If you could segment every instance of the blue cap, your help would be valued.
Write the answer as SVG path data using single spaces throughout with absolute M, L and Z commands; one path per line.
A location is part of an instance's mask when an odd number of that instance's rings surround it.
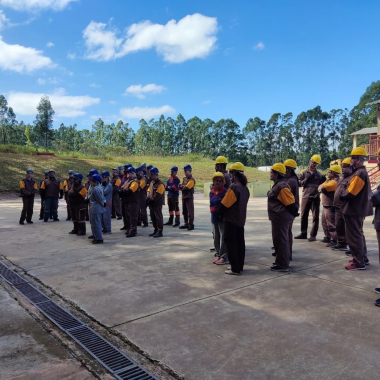
M 147 168 L 149 170 L 151 170 L 153 167 L 153 165 L 148 165 Z
M 74 170 L 69 170 L 69 172 L 67 173 L 71 174 L 75 174 Z
M 33 169 L 32 168 L 28 168 L 26 171 L 26 173 L 34 173 Z
M 53 172 L 55 173 L 55 170 L 51 169 L 48 171 L 48 173 Z
M 191 172 L 192 168 L 191 165 L 188 164 L 184 166 L 184 170 L 187 171 L 185 170 L 190 170 Z
M 127 170 L 127 173 L 136 173 L 136 171 L 134 167 L 130 166 Z
M 171 169 L 171 171 L 173 171 L 178 172 L 178 167 L 177 166 L 173 166 Z
M 101 178 L 99 174 L 95 174 L 91 177 L 91 181 L 97 182 L 101 182 L 102 179 Z
M 101 174 L 102 177 L 110 177 L 110 173 L 107 171 L 103 171 Z
M 49 171 L 47 170 L 43 173 L 46 175 L 50 174 L 49 173 Z
M 132 166 L 130 163 L 128 163 L 124 165 L 124 168 L 128 168 Z
M 116 168 L 120 171 L 123 170 L 123 166 L 121 165 L 120 165 Z
M 155 167 L 152 167 L 152 169 L 150 169 L 150 174 L 159 174 L 159 169 Z
M 140 166 L 135 169 L 137 171 L 135 172 L 143 171 L 143 168 Z
M 141 163 L 140 167 L 142 168 L 146 168 L 147 166 L 147 164 L 145 163 Z
M 92 169 L 92 171 L 91 169 L 87 176 L 90 177 L 91 177 L 96 174 L 99 174 L 97 170 L 96 169 Z
M 78 173 L 74 174 L 74 179 L 76 179 L 76 178 L 81 180 L 82 182 L 83 178 L 83 175 L 81 173 Z

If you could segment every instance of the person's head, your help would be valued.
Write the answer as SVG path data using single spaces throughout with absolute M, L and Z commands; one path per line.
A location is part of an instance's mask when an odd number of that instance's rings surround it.
M 128 169 L 133 166 L 129 163 L 127 164 L 125 164 L 124 167 L 124 174 L 127 175 L 128 173 Z
M 187 164 L 188 165 L 185 165 L 183 169 L 184 171 L 184 173 L 187 178 L 191 177 L 192 173 L 192 169 L 191 165 Z
M 119 173 L 117 173 L 121 176 L 123 173 L 123 166 L 121 165 L 120 164 L 117 168 Z
M 289 178 L 295 175 L 295 171 L 297 168 L 297 164 L 295 160 L 291 159 L 288 159 L 284 161 L 284 165 L 286 169 L 286 177 Z
M 216 172 L 222 172 L 222 173 L 226 172 L 226 168 L 228 163 L 228 159 L 226 157 L 222 156 L 218 156 L 215 161 L 215 168 Z
M 353 149 L 350 155 L 351 159 L 351 166 L 355 169 L 364 165 L 365 160 L 368 155 L 365 149 L 361 147 L 358 147 Z
M 45 171 L 44 173 L 45 179 L 48 179 L 49 177 L 49 171 Z
M 88 180 L 91 182 L 92 176 L 96 174 L 99 174 L 97 170 L 95 169 L 91 169 L 87 176 Z
M 52 179 L 55 178 L 55 171 L 52 169 L 50 169 L 48 174 L 50 179 L 51 177 Z
M 284 164 L 280 163 L 276 163 L 271 167 L 270 176 L 270 180 L 274 182 L 276 182 L 280 180 L 281 179 L 285 178 L 286 174 L 286 168 Z
M 171 169 L 171 177 L 176 177 L 178 172 L 178 167 L 176 166 L 172 166 Z
M 91 185 L 94 186 L 99 185 L 101 183 L 102 179 L 100 175 L 98 174 L 94 174 L 91 178 Z
M 159 172 L 158 168 L 154 167 L 153 167 L 149 170 L 150 176 L 150 178 L 154 181 L 156 181 L 158 178 Z
M 136 172 L 135 167 L 134 169 L 131 165 L 131 168 L 130 166 L 127 172 L 128 176 L 129 179 L 133 179 L 136 178 Z
M 236 162 L 232 164 L 229 169 L 229 174 L 232 182 L 234 183 L 239 182 L 243 184 L 245 186 L 247 183 L 247 179 L 245 175 L 244 176 L 245 168 L 243 164 L 239 162 Z
M 212 175 L 213 187 L 215 191 L 220 191 L 224 186 L 225 182 L 225 178 L 223 173 L 221 172 L 215 172 L 213 176 Z
M 328 169 L 327 175 L 328 179 L 332 180 L 333 179 L 338 179 L 341 173 L 342 173 L 342 169 L 340 165 L 331 165 L 329 171 Z
M 141 163 L 140 167 L 141 167 L 143 172 L 146 172 L 147 166 L 148 165 L 144 162 L 145 163 Z
M 33 177 L 34 172 L 33 169 L 30 168 L 26 170 L 26 174 L 28 179 L 32 179 Z
M 321 156 L 317 154 L 314 154 L 309 161 L 309 167 L 312 171 L 316 170 L 316 169 L 321 162 Z
M 83 179 L 83 175 L 80 173 L 76 173 L 76 175 L 75 173 L 73 177 L 74 183 L 74 185 L 78 185 L 81 184 L 81 183 Z
M 347 177 L 351 175 L 352 174 L 351 159 L 352 158 L 348 157 L 344 159 L 341 164 L 342 169 L 342 173 L 343 177 Z
M 117 168 L 113 168 L 112 171 L 112 175 L 115 177 L 119 175 L 119 169 Z
M 68 174 L 70 179 L 71 178 L 75 175 L 73 174 L 75 174 L 73 170 L 69 170 Z
M 110 174 L 108 171 L 103 171 L 101 174 L 102 179 L 102 183 L 109 182 Z
M 141 179 L 143 175 L 143 169 L 140 165 L 140 167 L 137 167 L 136 170 L 136 175 L 138 179 Z
M 153 170 L 153 165 L 148 165 L 146 169 L 146 173 L 149 178 L 150 178 L 150 172 L 152 168 Z

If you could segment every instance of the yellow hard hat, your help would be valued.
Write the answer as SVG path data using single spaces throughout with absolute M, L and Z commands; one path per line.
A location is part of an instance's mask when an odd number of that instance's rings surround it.
M 228 164 L 228 159 L 226 157 L 222 156 L 218 156 L 215 161 L 215 164 Z
M 361 147 L 356 147 L 358 148 L 354 148 L 351 152 L 349 156 L 368 156 L 368 154 L 365 149 Z
M 351 165 L 351 159 L 352 158 L 348 157 L 344 159 L 341 164 L 343 164 L 341 165 L 345 164 Z
M 225 183 L 225 178 L 223 173 L 219 172 L 215 172 L 212 177 L 212 180 L 214 180 L 214 179 L 219 177 L 223 179 L 223 183 Z
M 380 156 L 380 150 L 379 148 L 378 153 Z
M 329 170 L 337 174 L 341 174 L 342 172 L 341 166 L 339 165 L 332 165 Z
M 232 164 L 229 169 L 231 171 L 236 170 L 234 171 L 244 172 L 245 170 L 245 168 L 243 164 L 239 162 L 236 162 Z
M 286 169 L 284 164 L 280 163 L 275 163 L 271 168 L 271 170 L 275 171 L 284 175 L 286 174 Z
M 295 169 L 297 168 L 297 164 L 295 160 L 291 159 L 288 159 L 284 161 L 284 163 L 285 167 L 289 167 Z
M 311 159 L 313 161 L 317 163 L 318 164 L 322 163 L 321 162 L 321 156 L 317 154 L 316 154 L 312 156 Z

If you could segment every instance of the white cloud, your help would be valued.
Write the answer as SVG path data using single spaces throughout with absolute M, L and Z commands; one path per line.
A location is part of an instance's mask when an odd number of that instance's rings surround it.
M 91 82 L 90 87 L 95 88 L 99 88 L 102 86 L 96 83 L 92 83 Z
M 131 119 L 150 119 L 159 116 L 163 114 L 173 114 L 177 111 L 169 105 L 165 105 L 161 107 L 143 107 L 125 108 L 121 109 L 120 112 L 121 117 L 123 117 Z
M 68 59 L 72 60 L 76 59 L 76 54 L 74 53 L 68 53 L 67 56 Z
M 84 109 L 100 102 L 100 98 L 95 98 L 88 96 L 72 96 L 66 95 L 64 89 L 57 89 L 52 94 L 48 94 L 50 100 L 57 117 L 75 117 L 85 115 Z M 13 107 L 13 108 L 17 114 L 24 115 L 36 115 L 37 112 L 36 108 L 42 96 L 47 95 L 42 93 L 10 92 L 8 96 L 8 104 Z
M 49 41 L 46 45 L 48 48 L 54 47 L 55 45 L 55 44 Z
M 32 48 L 26 47 L 19 45 L 11 45 L 4 42 L 0 35 L 0 69 L 4 70 L 8 70 L 15 71 L 19 73 L 30 72 L 43 68 L 51 68 L 56 66 L 49 57 L 43 56 L 43 52 Z
M 106 24 L 92 21 L 83 32 L 83 35 L 87 49 L 85 58 L 100 61 L 107 61 L 116 59 L 137 51 L 146 50 L 154 48 L 164 61 L 172 63 L 179 63 L 196 58 L 204 58 L 209 55 L 214 48 L 217 40 L 216 34 L 218 30 L 217 18 L 209 17 L 196 13 L 198 14 L 188 15 L 177 22 L 173 19 L 164 25 L 160 24 L 154 24 L 150 21 L 145 21 L 129 26 L 126 30 L 126 34 L 120 38 L 116 35 L 120 34 L 116 29 L 106 30 Z
M 61 80 L 55 77 L 51 77 L 47 78 L 39 78 L 38 77 L 37 82 L 39 85 L 50 84 L 55 85 L 61 82 Z
M 45 9 L 52 9 L 56 11 L 62 10 L 68 6 L 72 2 L 78 1 L 76 0 L 0 0 L 0 4 L 18 11 L 37 11 Z
M 128 87 L 123 95 L 126 96 L 128 95 L 135 96 L 140 99 L 144 99 L 148 94 L 157 94 L 162 92 L 165 88 L 164 86 L 153 84 L 148 84 L 144 86 L 140 85 L 142 84 L 136 85 L 132 85 Z
M 0 12 L 0 30 L 1 30 L 10 25 L 10 21 L 5 15 L 1 9 Z
M 253 48 L 255 50 L 264 50 L 265 48 L 265 46 L 263 42 L 260 42 L 256 44 Z
M 213 102 L 210 100 L 206 100 L 202 102 L 203 105 L 207 105 Z

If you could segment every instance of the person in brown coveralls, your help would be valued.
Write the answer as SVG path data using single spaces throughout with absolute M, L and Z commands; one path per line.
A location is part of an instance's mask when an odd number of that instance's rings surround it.
M 312 211 L 313 221 L 312 227 L 308 241 L 312 242 L 316 241 L 316 236 L 318 231 L 319 223 L 320 195 L 318 191 L 319 185 L 323 183 L 325 179 L 317 169 L 318 165 L 321 163 L 321 159 L 320 155 L 313 155 L 310 160 L 308 169 L 304 170 L 299 177 L 300 186 L 303 187 L 301 210 L 301 234 L 295 237 L 295 239 L 307 239 L 308 219 L 310 210 Z
M 179 188 L 182 192 L 182 209 L 184 220 L 184 225 L 180 226 L 179 229 L 183 229 L 194 230 L 194 194 L 195 180 L 192 175 L 192 166 L 188 164 L 184 166 L 185 176 L 179 185 Z
M 147 196 L 147 180 L 145 176 L 144 175 L 143 167 L 139 167 L 137 168 L 136 169 L 136 175 L 139 182 L 140 189 L 139 194 L 139 205 L 138 226 L 142 226 L 142 228 L 144 228 L 148 227 L 147 206 L 146 202 Z M 146 169 L 146 164 L 145 167 Z
M 223 217 L 224 236 L 224 240 L 228 254 L 228 258 L 231 265 L 229 269 L 225 270 L 225 274 L 232 275 L 240 275 L 244 268 L 245 252 L 245 245 L 244 228 L 246 220 L 247 205 L 250 194 L 247 185 L 248 180 L 244 174 L 245 168 L 242 163 L 236 162 L 230 166 L 229 170 L 231 177 L 232 183 L 225 195 L 218 209 L 219 214 Z
M 26 170 L 27 177 L 20 181 L 20 195 L 23 201 L 23 207 L 19 223 L 20 225 L 24 225 L 25 219 L 27 223 L 31 224 L 33 223 L 32 219 L 34 202 L 35 194 L 37 190 L 37 185 L 33 178 L 33 169 L 30 168 Z
M 340 165 L 332 165 L 327 173 L 327 179 L 324 183 L 319 186 L 318 191 L 322 194 L 321 199 L 323 208 L 322 215 L 322 224 L 325 236 L 321 242 L 327 243 L 326 247 L 331 247 L 336 245 L 337 241 L 336 225 L 335 218 L 335 209 L 333 205 L 334 196 L 338 185 L 338 181 L 342 170 Z
M 341 210 L 342 206 L 342 201 L 340 197 L 340 193 L 342 189 L 347 189 L 349 181 L 349 177 L 352 175 L 351 160 L 350 158 L 346 158 L 341 162 L 342 172 L 342 176 L 338 182 L 337 188 L 334 195 L 333 206 L 335 209 L 335 225 L 336 229 L 337 241 L 336 245 L 332 246 L 332 250 L 337 251 L 348 251 L 346 239 L 345 234 L 345 224 Z
M 66 221 L 72 220 L 71 219 L 71 211 L 68 198 L 68 192 L 73 185 L 73 180 L 74 172 L 73 170 L 69 170 L 68 174 L 69 174 L 68 178 L 64 180 L 63 184 L 64 194 L 64 198 L 66 202 L 67 206 L 67 217 Z
M 44 222 L 48 222 L 51 213 L 52 213 L 54 221 L 59 221 L 57 212 L 58 208 L 58 199 L 63 199 L 63 187 L 61 181 L 55 176 L 55 172 L 52 168 L 49 171 L 49 178 L 43 181 L 40 187 L 40 191 L 45 198 L 45 207 Z
M 81 173 L 76 173 L 73 177 L 73 185 L 68 192 L 68 198 L 71 210 L 71 214 L 73 223 L 73 230 L 68 234 L 75 234 L 79 236 L 83 236 L 86 235 L 86 225 L 85 221 L 86 209 L 86 204 L 85 200 L 87 192 L 86 187 L 82 184 L 83 176 Z
M 165 197 L 165 187 L 161 180 L 158 177 L 159 171 L 156 167 L 150 168 L 150 183 L 148 191 L 147 202 L 149 206 L 154 229 L 154 232 L 149 235 L 155 238 L 163 237 L 163 222 L 162 207 L 164 203 Z
M 136 170 L 131 165 L 126 171 L 128 177 L 127 181 L 123 184 L 122 189 L 123 203 L 125 219 L 124 220 L 124 228 L 126 231 L 126 237 L 128 238 L 135 237 L 137 233 L 137 224 L 139 209 L 139 193 L 140 191 L 139 182 L 136 176 Z
M 363 232 L 363 225 L 365 217 L 373 214 L 372 206 L 369 199 L 371 193 L 370 182 L 364 162 L 368 154 L 363 147 L 357 147 L 352 150 L 351 155 L 351 164 L 353 169 L 353 173 L 349 179 L 348 187 L 340 190 L 340 194 L 342 201 L 342 212 L 345 223 L 346 231 L 346 240 L 349 245 L 353 260 L 344 268 L 348 270 L 365 270 L 369 262 L 367 255 L 367 251 L 365 239 Z
M 45 199 L 42 193 L 40 193 L 41 201 L 41 206 L 40 211 L 39 220 L 43 220 L 45 211 Z M 49 178 L 49 173 L 50 172 L 46 171 L 44 173 L 44 179 L 40 181 L 40 185 L 39 185 L 41 188 L 41 185 L 44 180 Z
M 288 272 L 289 268 L 292 242 L 291 241 L 289 229 L 291 229 L 294 219 L 298 214 L 298 208 L 295 202 L 295 198 L 287 182 L 286 175 L 286 168 L 284 164 L 280 163 L 277 163 L 272 166 L 270 174 L 270 178 L 274 183 L 273 187 L 268 193 L 268 216 L 272 226 L 272 237 L 276 255 L 276 260 L 271 267 L 271 271 Z
M 223 173 L 225 180 L 225 182 L 224 187 L 228 189 L 229 188 L 231 184 L 231 180 L 228 172 L 226 168 L 228 163 L 228 159 L 224 156 L 218 156 L 215 161 L 215 172 L 219 172 Z
M 117 218 L 117 220 L 121 220 L 122 218 L 121 205 L 119 193 L 119 189 L 121 184 L 121 180 L 119 174 L 119 169 L 117 168 L 113 168 L 112 171 L 113 176 L 111 180 L 111 184 L 113 189 L 112 198 L 112 213 L 111 218 Z

